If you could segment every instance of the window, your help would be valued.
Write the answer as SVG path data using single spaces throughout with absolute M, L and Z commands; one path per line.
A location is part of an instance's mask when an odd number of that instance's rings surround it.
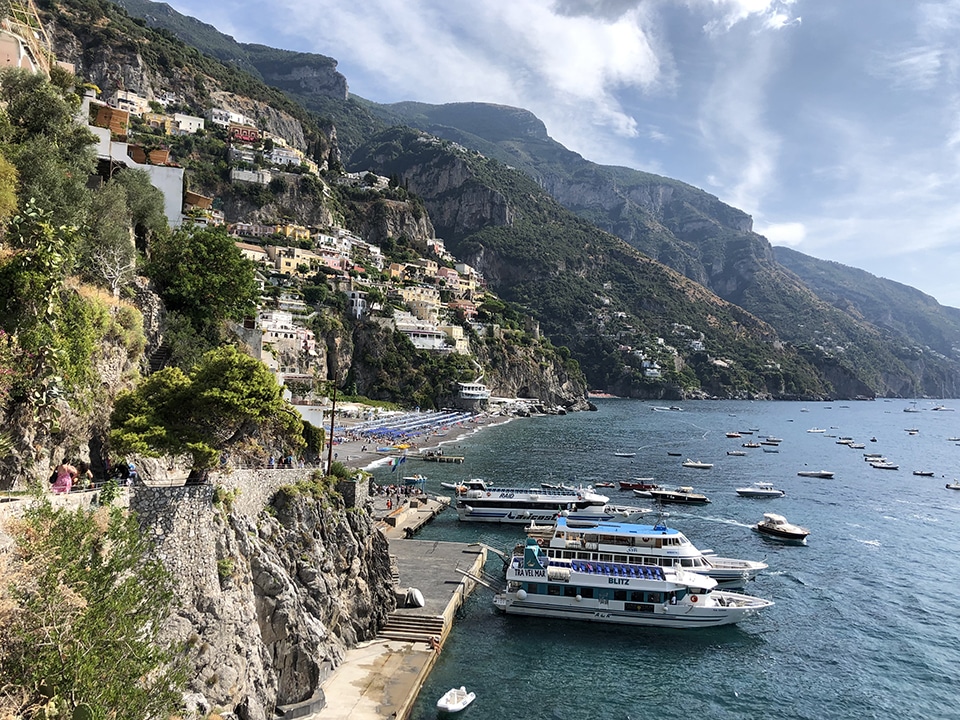
M 551 596 L 561 596 L 561 586 L 557 585 L 549 584 L 551 585 L 547 585 L 547 594 Z
M 594 588 L 586 587 L 580 589 L 580 594 L 582 598 L 594 598 Z
M 627 597 L 627 590 L 614 590 L 614 594 L 613 599 L 617 601 L 626 601 Z
M 577 588 L 573 586 L 565 586 L 563 589 L 563 595 L 566 597 L 576 597 L 577 593 Z

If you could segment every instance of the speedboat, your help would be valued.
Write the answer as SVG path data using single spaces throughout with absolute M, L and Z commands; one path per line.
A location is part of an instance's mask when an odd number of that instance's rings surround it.
M 708 463 L 687 459 L 681 465 L 686 468 L 701 469 L 710 469 L 713 467 L 713 463 Z
M 452 688 L 445 693 L 437 702 L 437 709 L 442 712 L 451 713 L 455 713 L 463 710 L 477 697 L 473 691 L 467 692 L 464 686 L 457 688 Z
M 627 458 L 631 458 L 636 456 L 636 452 L 616 451 L 613 455 L 617 457 Z
M 528 538 L 525 545 L 511 557 L 506 569 L 506 588 L 492 599 L 496 608 L 509 614 L 631 625 L 676 628 L 698 628 L 734 624 L 772 605 L 772 601 L 743 594 L 716 590 L 717 582 L 709 577 L 675 567 L 668 568 L 631 562 L 598 561 L 551 557 L 533 538 Z
M 899 466 L 895 463 L 884 461 L 873 461 L 869 463 L 873 467 L 877 469 L 892 470 L 898 470 Z
M 692 487 L 686 486 L 679 486 L 676 490 L 656 489 L 650 489 L 650 497 L 662 503 L 689 504 L 707 504 L 711 502 L 705 495 L 694 492 Z
M 619 481 L 619 489 L 623 491 L 632 490 L 637 491 L 635 490 L 645 491 L 660 487 L 654 481 L 653 477 L 647 478 L 635 478 L 629 481 Z
M 481 479 L 475 478 L 463 482 L 457 492 L 455 507 L 460 521 L 526 524 L 532 522 L 552 522 L 562 514 L 573 520 L 593 521 L 619 519 L 647 513 L 648 509 L 610 504 L 607 496 L 599 494 L 588 488 L 563 487 L 555 489 L 506 487 L 492 485 Z
M 829 479 L 834 477 L 834 472 L 823 470 L 806 470 L 802 471 L 798 471 L 797 476 Z
M 816 427 L 814 427 L 807 430 L 808 433 L 825 433 L 825 429 Z
M 960 482 L 955 481 L 951 483 L 948 483 L 944 486 L 948 489 L 955 490 L 960 490 Z
M 728 451 L 725 453 L 729 456 L 745 456 L 747 455 L 746 451 L 740 450 L 731 450 L 733 451 Z
M 742 437 L 741 433 L 737 432 L 727 432 L 726 435 L 727 438 L 740 438 Z
M 773 484 L 768 482 L 756 482 L 748 487 L 737 488 L 736 492 L 739 496 L 755 498 L 765 498 L 782 497 L 786 493 L 782 490 L 774 488 Z
M 922 471 L 918 470 L 911 473 L 915 476 L 928 477 L 933 477 L 935 473 L 932 471 Z
M 746 442 L 748 443 L 743 443 L 742 442 L 741 447 L 748 448 L 757 448 L 761 447 L 760 443 L 754 442 Z
M 792 542 L 805 543 L 807 536 L 811 533 L 808 529 L 789 523 L 784 516 L 774 513 L 764 513 L 763 520 L 759 521 L 753 528 L 758 532 L 785 541 Z
M 669 568 L 677 567 L 711 577 L 723 588 L 740 588 L 768 566 L 764 562 L 718 557 L 712 550 L 700 550 L 678 530 L 665 526 L 659 518 L 654 525 L 630 522 L 606 521 L 593 523 L 569 522 L 568 518 L 561 517 L 552 525 L 529 525 L 526 529 L 527 536 L 537 538 L 551 558 L 580 560 L 589 562 L 610 561 L 621 564 L 639 564 Z

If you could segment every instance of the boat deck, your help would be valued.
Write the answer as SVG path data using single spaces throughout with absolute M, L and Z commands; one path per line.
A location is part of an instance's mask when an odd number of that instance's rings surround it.
M 664 581 L 665 577 L 663 571 L 659 566 L 607 563 L 592 563 L 580 561 L 573 561 L 570 566 L 574 571 L 582 573 L 643 579 Z

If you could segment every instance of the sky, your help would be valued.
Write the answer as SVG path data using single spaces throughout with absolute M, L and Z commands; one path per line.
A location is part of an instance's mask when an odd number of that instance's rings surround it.
M 505 104 L 529 109 L 544 122 L 551 137 L 593 162 L 626 166 L 678 179 L 703 189 L 754 217 L 754 229 L 775 245 L 785 245 L 818 258 L 837 261 L 918 288 L 947 305 L 960 306 L 960 147 L 960 0 L 372 0 L 347 3 L 324 0 L 166 0 L 177 11 L 209 23 L 240 41 L 335 57 L 352 93 L 380 103 L 410 100 L 432 103 L 471 101 Z

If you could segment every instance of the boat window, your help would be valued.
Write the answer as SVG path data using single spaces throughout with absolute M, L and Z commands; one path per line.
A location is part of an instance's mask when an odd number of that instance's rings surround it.
M 693 563 L 691 559 L 689 558 L 683 558 L 681 561 L 681 565 L 684 567 L 692 567 Z
M 627 597 L 627 590 L 614 590 L 614 594 L 613 599 L 617 601 L 626 601 Z
M 547 594 L 551 596 L 561 596 L 561 585 L 555 585 L 551 584 L 547 586 Z
M 644 599 L 644 593 L 641 591 L 631 591 L 629 599 L 636 602 L 642 602 Z
M 579 594 L 580 594 L 582 598 L 594 598 L 594 588 L 590 587 L 582 587 Z
M 602 562 L 613 562 L 613 556 L 610 554 L 601 554 L 598 559 Z
M 654 543 L 654 547 L 658 548 L 662 548 L 663 544 L 662 538 L 657 538 Z
M 539 594 L 539 590 L 540 586 L 536 583 L 527 583 L 525 589 L 528 594 Z
M 649 592 L 647 598 L 648 602 L 655 603 L 662 603 L 662 596 L 660 592 Z
M 576 597 L 577 593 L 577 588 L 573 586 L 567 586 L 563 587 L 563 595 L 566 597 Z

